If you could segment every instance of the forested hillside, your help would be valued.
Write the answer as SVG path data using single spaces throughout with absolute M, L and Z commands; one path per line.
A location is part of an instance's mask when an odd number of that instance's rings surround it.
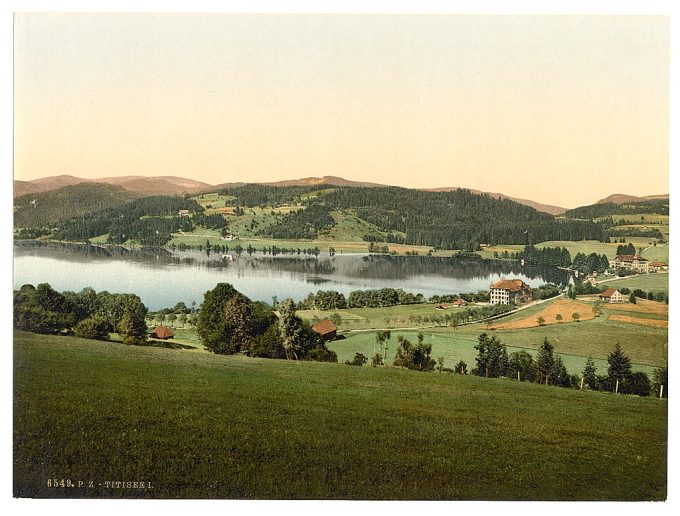
M 648 214 L 652 213 L 664 215 L 669 215 L 669 199 L 661 199 L 659 200 L 649 200 L 622 204 L 610 203 L 595 204 L 576 208 L 567 211 L 565 215 L 570 218 L 589 219 L 604 217 L 617 214 L 621 215 L 630 214 Z
M 48 226 L 75 217 L 82 217 L 100 210 L 119 206 L 139 196 L 118 186 L 95 183 L 81 183 L 79 184 L 66 186 L 49 192 L 33 193 L 19 197 L 14 200 L 14 227 L 37 227 Z
M 314 199 L 310 202 L 320 202 L 332 210 L 354 209 L 360 217 L 388 234 L 388 241 L 453 249 L 474 248 L 480 243 L 499 244 L 533 243 L 548 240 L 572 240 L 591 239 L 600 240 L 605 238 L 602 227 L 589 221 L 561 221 L 552 216 L 507 199 L 495 199 L 485 195 L 477 195 L 463 189 L 450 192 L 426 192 L 391 187 L 366 189 L 337 189 L 320 199 Z
M 153 196 L 136 199 L 120 206 L 99 211 L 84 217 L 75 217 L 58 224 L 52 236 L 58 240 L 81 241 L 108 233 L 108 243 L 121 244 L 132 239 L 144 245 L 164 245 L 170 238 L 172 233 L 180 230 L 189 231 L 195 226 L 189 217 L 178 217 L 179 210 L 187 210 L 192 214 L 200 214 L 204 209 L 193 200 L 178 196 Z

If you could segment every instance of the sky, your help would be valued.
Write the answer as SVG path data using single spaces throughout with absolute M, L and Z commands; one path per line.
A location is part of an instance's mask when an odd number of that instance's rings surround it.
M 669 35 L 667 16 L 546 16 L 217 14 L 19 13 L 14 18 L 14 179 L 21 180 L 64 174 L 87 178 L 128 175 L 176 175 L 214 184 L 237 181 L 260 182 L 331 174 L 349 179 L 420 188 L 460 186 L 569 207 L 588 204 L 614 193 L 645 195 L 669 192 Z

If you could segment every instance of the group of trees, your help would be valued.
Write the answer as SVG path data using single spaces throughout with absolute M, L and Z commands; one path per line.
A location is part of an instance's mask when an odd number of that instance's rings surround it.
M 266 303 L 254 302 L 234 289 L 232 285 L 220 282 L 215 288 L 205 293 L 204 300 L 197 320 L 197 331 L 203 343 L 210 351 L 220 354 L 231 354 L 240 353 L 252 356 L 268 358 L 285 358 L 298 360 L 337 361 L 337 355 L 326 348 L 322 338 L 295 314 L 295 305 L 292 300 L 285 300 L 277 304 L 278 317 Z
M 583 274 L 590 274 L 594 272 L 600 273 L 605 271 L 610 268 L 609 260 L 605 254 L 599 256 L 594 252 L 587 255 L 584 253 L 577 253 L 572 262 L 572 269 L 577 270 Z
M 479 336 L 475 349 L 477 350 L 476 367 L 471 370 L 473 375 L 493 378 L 507 377 L 519 380 L 563 387 L 585 388 L 643 396 L 658 395 L 660 391 L 660 386 L 664 385 L 664 395 L 667 395 L 667 369 L 663 368 L 656 371 L 652 383 L 644 372 L 632 372 L 630 360 L 618 342 L 608 357 L 607 375 L 597 375 L 597 369 L 592 358 L 587 359 L 581 377 L 569 374 L 560 356 L 554 352 L 554 347 L 546 337 L 538 349 L 535 357 L 526 351 L 522 350 L 508 354 L 506 347 L 497 337 L 484 333 Z
M 616 251 L 617 256 L 622 255 L 635 255 L 637 251 L 635 247 L 632 243 L 628 243 L 627 245 L 622 245 L 622 244 L 617 246 L 617 253 Z
M 85 338 L 106 340 L 111 332 L 116 332 L 122 335 L 125 343 L 138 345 L 146 343 L 146 320 L 147 310 L 139 297 L 133 294 L 112 294 L 105 291 L 97 293 L 92 288 L 85 288 L 80 293 L 68 292 L 58 293 L 46 282 L 35 287 L 31 285 L 24 285 L 18 291 L 14 291 L 14 328 L 19 330 L 45 334 L 73 334 Z
M 525 265 L 567 267 L 572 264 L 571 256 L 569 252 L 565 247 L 559 248 L 545 247 L 538 249 L 532 245 L 526 245 L 522 252 L 516 253 L 511 257 L 518 260 L 524 259 Z
M 277 224 L 264 228 L 256 233 L 259 235 L 279 239 L 316 239 L 320 231 L 332 227 L 336 222 L 330 214 L 330 210 L 324 205 L 315 203 L 291 212 L 280 218 Z

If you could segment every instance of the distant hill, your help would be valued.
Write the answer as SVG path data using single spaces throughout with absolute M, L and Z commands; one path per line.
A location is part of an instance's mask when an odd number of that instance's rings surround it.
M 216 188 L 206 183 L 176 176 L 161 176 L 151 177 L 131 175 L 132 176 L 109 177 L 94 179 L 85 179 L 67 175 L 47 177 L 29 181 L 14 181 L 14 198 L 31 193 L 51 191 L 66 186 L 85 183 L 95 183 L 117 185 L 128 191 L 148 195 L 175 195 L 185 193 L 195 194 Z
M 68 175 L 59 175 L 28 181 L 14 181 L 14 196 L 17 197 L 31 193 L 53 190 L 64 186 L 87 182 L 105 183 L 117 185 L 129 191 L 147 195 L 175 195 L 185 193 L 194 194 L 244 186 L 245 182 L 227 182 L 215 185 L 177 176 L 159 176 L 151 177 L 135 175 L 94 179 L 84 179 Z M 277 187 L 325 185 L 369 188 L 390 186 L 382 184 L 349 180 L 336 176 L 319 176 L 271 182 L 258 183 Z M 558 206 L 544 204 L 531 200 L 512 197 L 498 192 L 493 193 L 470 189 L 474 194 L 486 193 L 496 199 L 508 199 L 552 215 L 563 215 L 568 209 Z M 619 204 L 652 200 L 668 200 L 668 194 L 639 197 L 622 194 L 614 194 L 594 204 Z M 459 187 L 441 187 L 421 190 L 435 192 L 451 192 L 459 189 Z
M 538 211 L 554 215 L 560 215 L 566 212 L 566 208 L 551 205 L 547 205 L 530 200 L 511 197 L 501 193 L 496 193 L 484 192 L 477 190 L 469 189 L 470 192 L 477 194 L 482 194 L 484 193 L 496 199 L 508 199 L 533 208 Z M 423 191 L 440 192 L 449 192 L 458 190 L 460 187 L 439 187 L 441 188 L 427 189 Z
M 652 195 L 640 197 L 631 195 L 621 194 L 614 194 L 607 197 L 596 202 L 595 204 L 621 204 L 635 202 L 641 202 L 653 200 L 669 200 L 669 194 Z
M 32 193 L 18 197 L 14 199 L 14 227 L 36 227 L 49 226 L 61 221 L 90 214 L 103 209 L 121 205 L 130 200 L 139 197 L 138 193 L 128 191 L 119 186 L 114 185 L 85 182 L 66 186 L 45 192 Z
M 14 181 L 14 197 L 19 197 L 24 195 L 41 191 L 39 186 L 32 183 L 28 181 Z
M 389 186 L 375 183 L 354 181 L 335 176 L 324 176 L 322 177 L 311 177 L 298 179 L 264 183 L 265 184 L 273 186 L 301 186 L 326 185 L 338 186 L 361 187 L 378 187 Z

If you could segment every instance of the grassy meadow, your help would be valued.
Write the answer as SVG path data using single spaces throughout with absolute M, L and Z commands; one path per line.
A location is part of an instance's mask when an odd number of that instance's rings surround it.
M 614 288 L 620 288 L 627 287 L 632 291 L 636 289 L 641 289 L 645 292 L 653 291 L 654 293 L 661 292 L 668 294 L 669 290 L 669 273 L 653 273 L 651 274 L 647 274 L 622 278 L 604 283 L 601 285 L 604 286 Z
M 666 496 L 667 401 L 557 388 L 505 380 L 391 369 L 253 359 L 154 347 L 129 347 L 122 344 L 15 332 L 14 341 L 14 496 L 27 497 L 225 498 L 523 500 L 663 500 Z M 99 484 L 112 480 L 151 482 L 152 489 L 108 488 Z M 82 481 L 84 487 L 48 487 L 48 479 Z

